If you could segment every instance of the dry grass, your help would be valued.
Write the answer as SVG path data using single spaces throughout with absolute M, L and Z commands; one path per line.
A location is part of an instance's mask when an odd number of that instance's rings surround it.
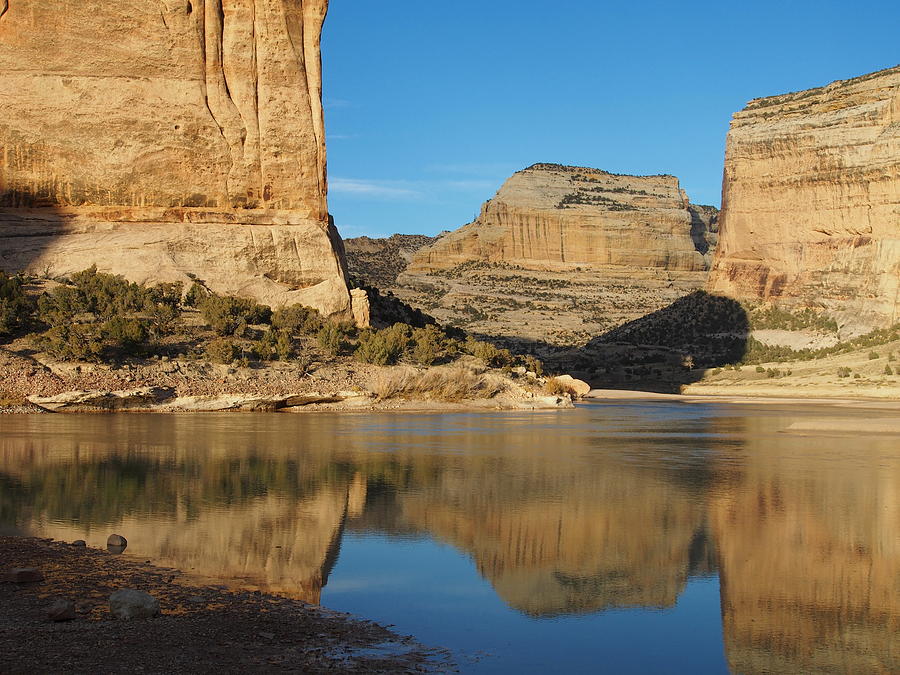
M 554 377 L 555 378 L 548 378 L 544 386 L 545 392 L 549 395 L 553 395 L 557 396 L 568 395 L 573 398 L 577 397 L 576 391 L 569 386 Z
M 409 368 L 396 368 L 384 371 L 375 378 L 373 389 L 379 401 L 397 397 L 408 398 L 421 398 L 433 400 L 452 402 L 468 399 L 478 399 L 491 398 L 503 390 L 504 386 L 500 378 L 461 365 L 453 365 L 420 370 Z

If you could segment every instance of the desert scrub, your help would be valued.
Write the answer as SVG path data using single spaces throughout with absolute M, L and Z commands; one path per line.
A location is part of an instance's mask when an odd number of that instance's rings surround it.
M 251 300 L 234 296 L 223 296 L 211 295 L 200 303 L 199 308 L 204 319 L 212 328 L 215 332 L 222 336 L 242 336 L 249 325 L 267 324 L 271 320 L 272 310 L 268 306 L 260 305 Z
M 459 401 L 468 399 L 493 398 L 505 388 L 500 380 L 468 367 L 457 365 L 450 365 L 421 370 L 407 367 L 392 369 L 380 373 L 373 384 L 373 390 L 379 400 L 385 400 L 398 397 L 407 398 L 421 398 L 449 402 Z
M 445 354 L 445 346 L 446 336 L 435 325 L 430 325 L 423 328 L 417 328 L 412 330 L 410 341 L 411 345 L 408 352 L 410 361 L 423 366 L 431 366 Z
M 265 331 L 259 339 L 254 344 L 252 348 L 253 353 L 259 361 L 265 361 L 278 360 L 285 361 L 290 360 L 294 353 L 294 344 L 290 335 L 286 330 L 278 329 L 270 329 Z
M 544 390 L 548 395 L 555 396 L 560 396 L 567 395 L 574 398 L 576 396 L 576 392 L 570 387 L 556 378 L 552 377 L 547 379 L 544 385 Z
M 0 270 L 0 336 L 7 335 L 27 324 L 33 310 L 33 304 L 24 292 L 24 281 L 21 276 L 10 277 Z
M 271 321 L 273 328 L 282 330 L 291 335 L 316 335 L 325 325 L 322 318 L 317 310 L 300 304 L 295 304 L 276 311 L 272 314 Z
M 342 326 L 331 322 L 326 322 L 321 328 L 316 335 L 318 344 L 328 355 L 335 356 L 341 352 L 344 346 L 346 334 Z
M 469 337 L 464 344 L 464 350 L 469 354 L 481 360 L 487 365 L 491 367 L 509 367 L 513 362 L 513 358 L 509 350 L 497 348 L 496 346 L 488 342 L 479 341 Z
M 355 355 L 357 359 L 363 362 L 381 366 L 394 364 L 400 359 L 409 344 L 409 327 L 405 324 L 396 324 L 390 327 L 377 331 L 368 330 L 361 333 Z
M 204 351 L 204 358 L 212 362 L 222 364 L 230 364 L 241 357 L 241 351 L 237 344 L 232 340 L 227 338 L 217 338 L 206 344 Z

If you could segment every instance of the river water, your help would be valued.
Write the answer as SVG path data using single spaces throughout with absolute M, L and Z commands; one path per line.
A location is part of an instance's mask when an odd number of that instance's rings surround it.
M 656 402 L 584 404 L 573 411 L 433 414 L 87 415 L 8 416 L 0 418 L 0 531 L 52 537 L 102 547 L 113 531 L 128 537 L 127 554 L 179 569 L 213 583 L 280 593 L 387 623 L 425 643 L 450 648 L 463 672 L 765 673 L 900 673 L 900 435 L 793 432 L 788 427 L 814 428 L 821 418 L 879 419 L 879 412 L 823 408 Z

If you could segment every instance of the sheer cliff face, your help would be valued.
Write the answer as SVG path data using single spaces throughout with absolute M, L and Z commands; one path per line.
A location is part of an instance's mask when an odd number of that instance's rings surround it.
M 900 320 L 900 66 L 884 71 L 806 91 L 752 101 L 733 118 L 727 142 L 719 245 L 709 289 L 744 299 L 762 299 L 803 306 L 823 307 L 858 329 L 887 325 Z
M 644 267 L 703 272 L 708 268 L 703 254 L 708 248 L 703 233 L 697 233 L 704 242 L 701 253 L 692 236 L 692 223 L 702 228 L 702 218 L 693 218 L 686 196 L 673 176 L 629 176 L 612 174 L 595 169 L 538 164 L 512 175 L 493 199 L 485 203 L 479 217 L 472 223 L 444 237 L 417 254 L 408 269 L 413 272 L 447 269 L 468 261 L 511 262 L 527 266 L 543 266 L 566 263 L 606 266 Z
M 345 311 L 349 302 L 339 247 L 328 224 L 319 40 L 328 0 L 124 0 L 111 11 L 99 2 L 49 3 L 36 0 L 12 0 L 0 18 L 0 231 L 3 268 L 51 268 L 57 275 L 95 261 L 101 269 L 123 273 L 142 281 L 171 280 L 191 271 L 220 291 L 243 292 L 269 301 L 307 299 L 328 313 Z

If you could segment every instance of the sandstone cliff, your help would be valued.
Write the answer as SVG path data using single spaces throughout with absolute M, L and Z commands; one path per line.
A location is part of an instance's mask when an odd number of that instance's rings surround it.
M 328 219 L 319 40 L 328 0 L 273 2 L 266 0 L 124 0 L 111 8 L 99 2 L 64 3 L 12 0 L 0 19 L 0 266 L 8 270 L 27 269 L 65 274 L 96 263 L 99 269 L 124 274 L 138 281 L 172 281 L 194 273 L 216 291 L 251 295 L 266 303 L 305 302 L 328 314 L 349 315 L 350 298 L 346 288 L 340 240 Z
M 733 118 L 727 141 L 724 175 L 720 241 L 709 284 L 710 290 L 742 299 L 764 299 L 788 305 L 821 307 L 857 332 L 900 321 L 900 66 L 887 70 L 801 92 L 753 100 Z
M 410 265 L 411 271 L 447 269 L 468 261 L 511 262 L 527 266 L 545 267 L 557 263 L 661 268 L 675 270 L 701 271 L 707 269 L 707 262 L 698 247 L 692 237 L 693 218 L 690 204 L 677 179 L 669 175 L 646 176 L 618 175 L 595 169 L 547 164 L 536 164 L 508 178 L 494 198 L 484 204 L 480 215 L 473 223 L 440 238 L 430 247 L 419 252 Z M 702 218 L 697 215 L 696 224 L 702 227 Z M 698 232 L 697 237 L 705 241 L 704 233 Z

